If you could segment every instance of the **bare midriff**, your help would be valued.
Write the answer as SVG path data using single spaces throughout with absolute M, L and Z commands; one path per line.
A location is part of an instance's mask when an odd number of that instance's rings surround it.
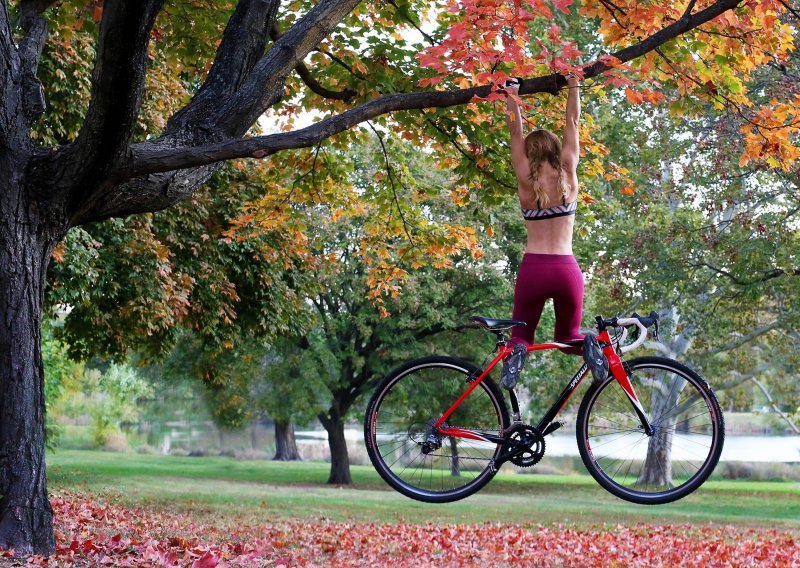
M 527 240 L 526 253 L 557 254 L 569 255 L 573 254 L 572 243 L 573 228 L 575 219 L 574 215 L 531 221 L 526 221 L 527 231 Z

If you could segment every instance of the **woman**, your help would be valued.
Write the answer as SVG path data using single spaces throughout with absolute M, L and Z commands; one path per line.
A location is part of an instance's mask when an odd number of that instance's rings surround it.
M 507 120 L 510 133 L 511 158 L 518 182 L 518 193 L 523 217 L 527 226 L 527 246 L 517 277 L 514 296 L 513 319 L 526 321 L 527 325 L 514 327 L 509 345 L 513 350 L 511 355 L 505 360 L 502 381 L 505 388 L 512 389 L 516 384 L 527 353 L 526 347 L 531 344 L 546 300 L 552 298 L 556 317 L 554 340 L 560 342 L 575 341 L 576 347 L 564 351 L 580 355 L 583 336 L 579 330 L 582 317 L 584 285 L 582 273 L 573 255 L 572 239 L 578 192 L 577 166 L 579 158 L 579 141 L 578 124 L 580 112 L 579 82 L 575 76 L 567 75 L 568 93 L 563 141 L 550 131 L 537 129 L 524 136 L 520 110 L 515 98 L 507 97 Z M 507 83 L 506 92 L 517 95 L 519 83 L 515 80 Z

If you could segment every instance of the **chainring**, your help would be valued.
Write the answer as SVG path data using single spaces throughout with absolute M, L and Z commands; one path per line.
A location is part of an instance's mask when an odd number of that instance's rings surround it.
M 531 467 L 537 464 L 545 454 L 545 440 L 540 430 L 532 426 L 523 424 L 519 424 L 510 428 L 509 439 L 516 443 L 520 443 L 528 447 L 527 449 L 508 460 L 518 467 Z

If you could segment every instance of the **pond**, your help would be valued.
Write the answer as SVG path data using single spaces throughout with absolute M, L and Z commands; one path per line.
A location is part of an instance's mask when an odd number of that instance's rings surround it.
M 767 462 L 800 463 L 800 436 L 727 436 L 724 445 L 720 461 Z M 576 440 L 574 434 L 554 434 L 546 437 L 546 454 L 550 456 L 579 456 Z M 327 440 L 326 431 L 304 431 L 296 433 L 298 444 L 323 442 Z M 347 428 L 344 435 L 350 444 L 356 443 L 363 444 L 363 431 L 355 428 Z

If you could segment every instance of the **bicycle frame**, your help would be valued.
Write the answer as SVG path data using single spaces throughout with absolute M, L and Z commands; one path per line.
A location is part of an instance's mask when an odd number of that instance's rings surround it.
M 493 369 L 512 352 L 511 348 L 502 345 L 499 352 L 478 377 L 474 378 L 459 397 L 441 416 L 433 425 L 433 430 L 441 435 L 488 442 L 505 445 L 509 442 L 506 437 L 469 429 L 447 426 L 446 421 Z M 612 344 L 608 331 L 604 329 L 597 337 L 599 342 L 604 345 L 603 352 L 609 361 L 609 369 L 631 402 L 637 415 L 642 423 L 645 432 L 651 435 L 652 429 L 620 358 Z M 588 366 L 584 363 L 571 379 L 558 398 L 537 424 L 537 429 L 543 433 L 550 425 L 580 384 L 588 372 Z M 569 345 L 553 342 L 529 345 L 526 351 L 530 352 L 573 347 Z M 497 467 L 515 454 L 515 449 L 505 451 L 496 460 Z M 518 417 L 519 411 L 516 397 L 513 391 L 509 392 L 515 417 Z

